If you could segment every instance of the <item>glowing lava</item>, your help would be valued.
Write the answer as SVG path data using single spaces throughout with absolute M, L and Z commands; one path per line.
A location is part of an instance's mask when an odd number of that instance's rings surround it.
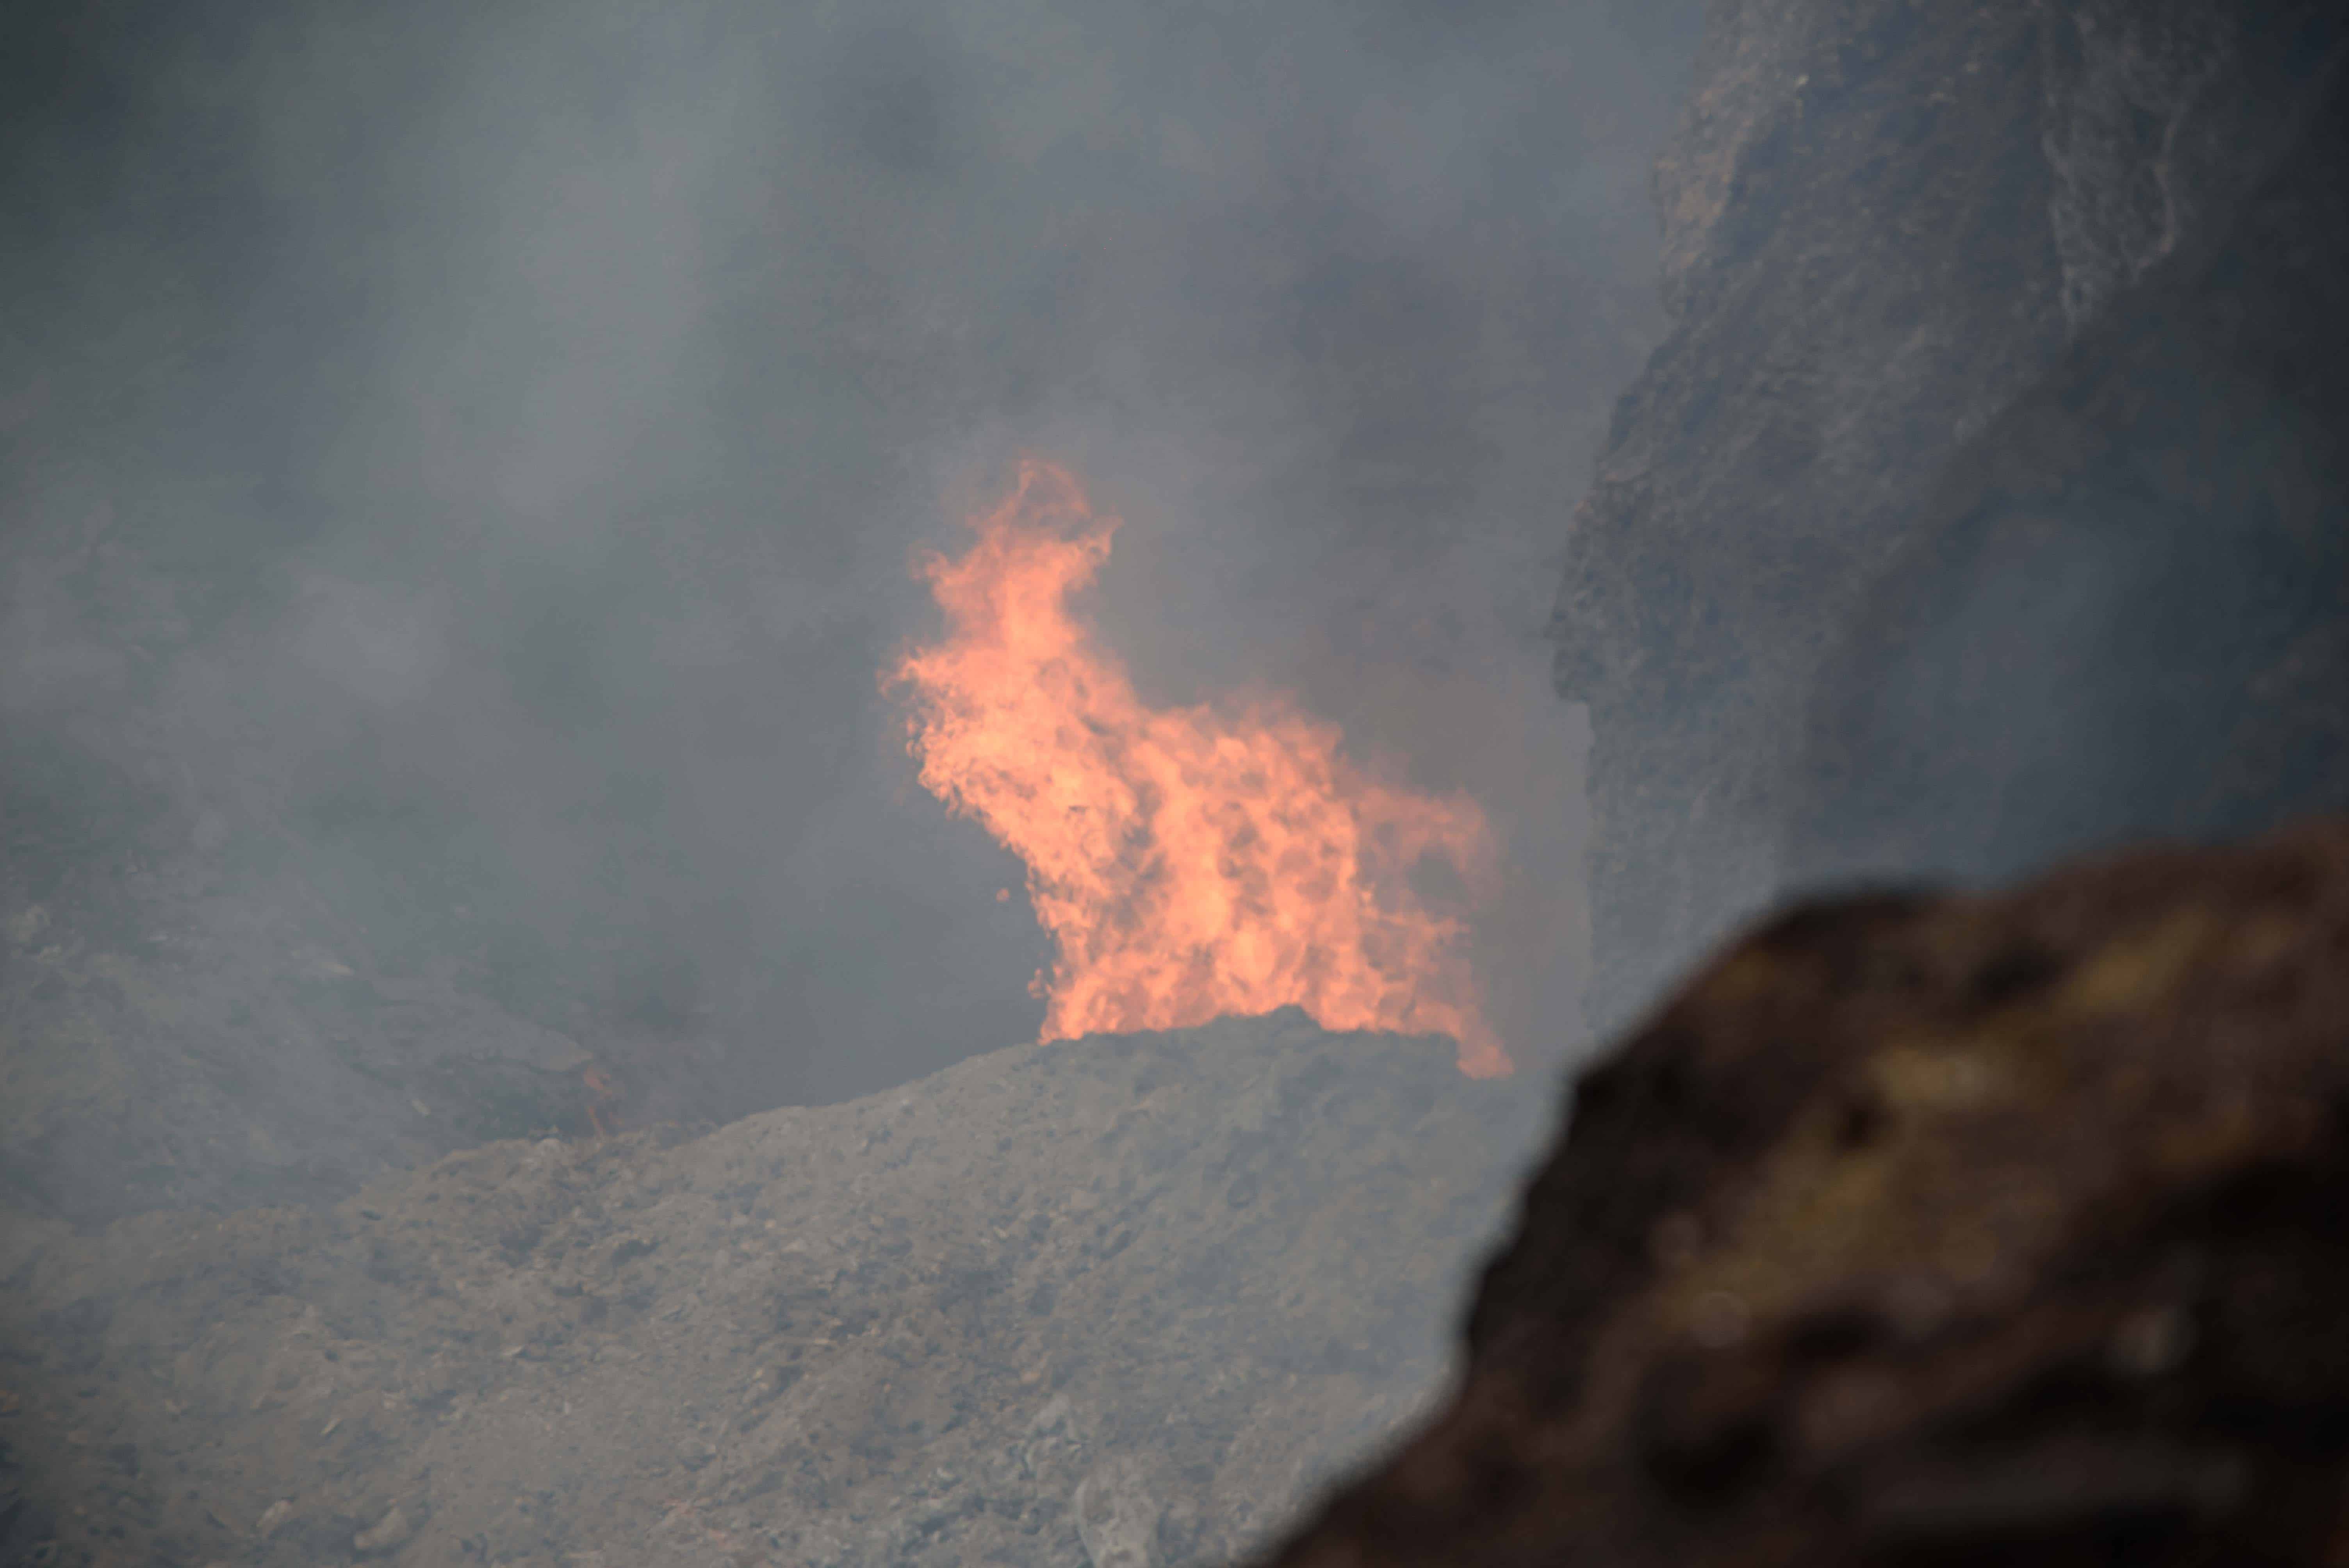
M 990 512 L 968 520 L 977 539 L 959 559 L 930 558 L 922 568 L 950 625 L 945 641 L 912 651 L 884 681 L 908 698 L 907 743 L 924 785 L 957 812 L 975 819 L 1027 864 L 1027 890 L 1057 956 L 1031 988 L 1047 1002 L 1043 1038 L 1195 1025 L 1223 1014 L 1257 1014 L 1293 1003 L 1326 1027 L 1445 1033 L 1458 1041 L 1462 1070 L 1479 1077 L 1507 1073 L 1509 1059 L 1482 1015 L 1461 919 L 1436 910 L 1413 884 L 1413 872 L 1440 861 L 1475 895 L 1494 882 L 1493 835 L 1472 800 L 1419 795 L 1377 779 L 1340 754 L 1340 732 L 1272 697 L 1154 710 L 1141 702 L 1122 663 L 1093 642 L 1067 603 L 1107 561 L 1117 519 L 1094 515 L 1072 477 L 1055 465 L 1025 462 L 1013 492 Z

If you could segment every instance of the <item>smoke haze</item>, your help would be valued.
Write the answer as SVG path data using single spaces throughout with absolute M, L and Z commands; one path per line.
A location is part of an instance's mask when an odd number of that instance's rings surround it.
M 56 7 L 18 18 L 5 127 L 0 354 L 0 781 L 18 894 L 69 902 L 181 864 L 257 899 L 305 889 L 305 918 L 382 974 L 427 973 L 574 1036 L 725 1040 L 739 1107 L 843 1098 L 1035 1035 L 1042 944 L 1008 856 L 917 789 L 877 672 L 935 616 L 908 566 L 1032 453 L 1067 464 L 1125 525 L 1092 613 L 1154 701 L 1279 686 L 1414 787 L 1472 791 L 1502 830 L 1509 884 L 1478 943 L 1503 1037 L 1537 1072 L 1570 1039 L 1581 942 L 1578 717 L 1550 696 L 1542 634 L 1567 519 L 1613 400 L 1661 332 L 1646 175 L 1694 42 L 1697 5 L 378 5 Z

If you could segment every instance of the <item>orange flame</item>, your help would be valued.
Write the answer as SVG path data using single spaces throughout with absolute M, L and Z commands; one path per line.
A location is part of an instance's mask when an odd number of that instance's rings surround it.
M 1482 1015 L 1461 920 L 1434 912 L 1413 884 L 1413 872 L 1430 858 L 1448 864 L 1473 892 L 1489 889 L 1494 874 L 1493 836 L 1474 801 L 1421 796 L 1375 779 L 1340 754 L 1340 732 L 1275 698 L 1158 709 L 1142 704 L 1121 661 L 1096 645 L 1067 604 L 1107 561 L 1118 519 L 1094 515 L 1074 479 L 1057 465 L 1023 461 L 1015 490 L 992 511 L 968 520 L 978 538 L 960 559 L 928 558 L 922 569 L 951 626 L 946 641 L 908 653 L 884 685 L 908 692 L 907 745 L 924 785 L 957 813 L 976 820 L 1027 864 L 1027 891 L 1057 957 L 1030 987 L 1048 1002 L 1042 1038 L 1185 1026 L 1296 1004 L 1326 1027 L 1446 1033 L 1458 1042 L 1461 1069 L 1478 1077 L 1508 1073 L 1512 1063 Z

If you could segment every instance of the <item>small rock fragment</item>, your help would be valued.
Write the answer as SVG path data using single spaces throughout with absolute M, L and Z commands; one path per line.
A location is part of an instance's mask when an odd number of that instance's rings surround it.
M 1092 1568 L 1151 1568 L 1163 1508 L 1154 1493 L 1143 1467 L 1127 1456 L 1118 1456 L 1095 1468 L 1077 1486 L 1071 1498 L 1079 1535 Z
M 416 1522 L 399 1504 L 395 1503 L 369 1528 L 357 1533 L 353 1540 L 354 1550 L 363 1555 L 380 1555 L 395 1551 L 413 1535 L 417 1528 Z

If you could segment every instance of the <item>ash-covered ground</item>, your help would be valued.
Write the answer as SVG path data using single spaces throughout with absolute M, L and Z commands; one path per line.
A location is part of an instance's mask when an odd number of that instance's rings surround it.
M 1447 1040 L 1325 1033 L 1294 1011 L 1196 1029 L 1006 1049 L 862 1101 L 764 1112 L 696 1139 L 678 1130 L 497 1142 L 377 1181 L 335 1209 L 146 1214 L 92 1235 L 21 1217 L 0 1228 L 0 1436 L 10 1460 L 0 1505 L 0 1560 L 65 1563 L 1081 1564 L 1115 1568 L 1219 1561 L 1245 1550 L 1437 1391 L 1467 1264 L 1494 1233 L 1549 1096 L 1535 1083 L 1462 1078 Z

